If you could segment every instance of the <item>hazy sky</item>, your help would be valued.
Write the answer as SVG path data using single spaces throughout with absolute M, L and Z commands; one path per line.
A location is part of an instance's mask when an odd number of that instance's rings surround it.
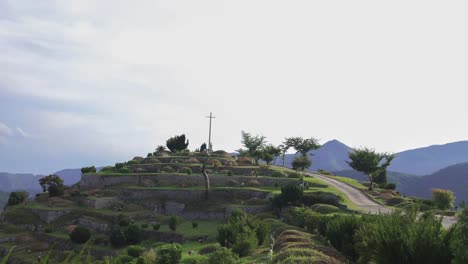
M 186 133 L 194 149 L 207 140 L 208 119 L 204 118 L 211 110 L 218 117 L 213 124 L 213 148 L 231 151 L 240 147 L 240 130 L 266 135 L 270 143 L 279 144 L 285 136 L 318 137 L 322 143 L 335 138 L 351 146 L 369 146 L 381 151 L 397 151 L 428 145 L 468 139 L 467 105 L 468 70 L 468 1 L 234 1 L 120 1 L 112 0 L 74 1 L 0 0 L 0 171 L 47 173 L 64 168 L 109 164 L 145 154 L 175 134 Z

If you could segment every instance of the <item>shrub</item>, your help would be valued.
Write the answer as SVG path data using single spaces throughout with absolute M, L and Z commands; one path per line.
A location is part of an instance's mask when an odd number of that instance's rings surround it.
M 114 170 L 114 168 L 110 166 L 107 166 L 103 168 L 99 171 L 102 172 L 113 172 Z
M 126 245 L 127 243 L 126 234 L 125 236 L 124 230 L 123 228 L 117 225 L 114 225 L 111 229 L 110 239 L 110 243 L 115 247 L 121 247 Z
M 464 209 L 461 213 L 457 224 L 454 233 L 453 238 L 450 243 L 450 246 L 454 256 L 452 263 L 457 264 L 468 263 L 468 249 L 467 245 L 468 237 L 468 209 Z
M 182 248 L 180 244 L 175 243 L 173 244 L 165 244 L 156 248 L 156 264 L 178 264 L 180 261 L 182 257 Z
M 90 239 L 91 235 L 91 234 L 90 230 L 86 228 L 81 226 L 77 226 L 71 233 L 69 236 L 70 236 L 71 241 L 73 241 L 75 243 L 82 244 L 86 242 Z
M 383 188 L 385 189 L 394 190 L 396 189 L 396 183 L 386 183 Z
M 338 212 L 341 210 L 337 207 L 332 205 L 326 204 L 315 204 L 310 208 L 314 211 L 323 214 L 329 214 Z
M 49 192 L 49 197 L 55 197 L 63 195 L 64 191 L 63 179 L 56 175 L 48 175 L 50 176 L 41 177 L 43 178 L 39 179 L 39 183 L 41 186 L 44 192 Z
M 124 264 L 132 263 L 133 259 L 132 257 L 127 255 L 122 255 L 124 256 L 120 256 L 118 259 L 119 263 Z
M 213 167 L 217 168 L 222 166 L 222 163 L 218 160 L 212 160 L 211 163 Z
M 8 199 L 7 206 L 12 206 L 16 205 L 21 204 L 28 198 L 29 194 L 28 192 L 23 191 L 19 191 L 17 192 L 11 192 Z
M 142 224 L 141 225 L 142 230 L 143 229 L 147 229 L 148 228 L 148 224 L 144 223 Z
M 308 230 L 311 231 L 315 230 L 318 226 L 319 221 L 321 217 L 320 213 L 315 212 L 310 209 L 302 207 L 294 207 L 289 210 L 289 216 L 286 220 L 288 223 Z
M 251 180 L 247 181 L 246 185 L 250 187 L 260 187 L 261 185 L 261 183 L 257 180 Z
M 354 216 L 335 216 L 330 219 L 326 224 L 326 228 L 325 235 L 329 241 L 334 247 L 345 255 L 355 261 L 360 257 L 354 246 L 354 235 L 357 231 L 362 225 L 362 221 L 360 217 Z
M 135 165 L 139 164 L 139 162 L 135 160 L 130 160 L 132 161 L 129 161 L 125 164 L 128 166 Z
M 386 202 L 386 204 L 390 206 L 394 206 L 400 204 L 405 201 L 405 199 L 401 197 L 393 197 L 389 199 Z
M 178 225 L 180 225 L 181 221 L 181 219 L 177 216 L 174 215 L 170 217 L 169 222 L 169 227 L 172 231 L 176 231 Z
M 85 167 L 81 168 L 81 172 L 82 174 L 91 173 L 96 173 L 96 167 L 94 166 L 90 166 L 92 167 Z
M 285 173 L 278 171 L 274 171 L 271 173 L 271 177 L 285 177 Z
M 303 189 L 295 185 L 286 185 L 281 188 L 281 194 L 280 194 L 282 202 L 285 204 L 295 204 L 302 200 L 303 194 Z
M 310 167 L 312 164 L 311 160 L 306 156 L 302 155 L 293 159 L 291 166 L 292 165 L 293 170 L 303 171 Z
M 176 152 L 180 152 L 186 149 L 188 149 L 187 148 L 189 144 L 189 140 L 187 139 L 186 141 L 186 137 L 185 134 L 181 134 L 183 135 L 173 136 L 175 137 L 170 138 L 166 141 L 166 145 L 169 150 L 174 153 Z
M 161 225 L 158 223 L 156 223 L 152 225 L 153 230 L 158 231 L 159 230 Z
M 135 264 L 145 264 L 146 262 L 144 257 L 143 256 L 139 256 L 138 259 L 137 259 Z
M 455 198 L 453 192 L 449 190 L 435 189 L 432 190 L 433 200 L 438 209 L 442 210 L 446 210 L 451 208 L 453 206 Z
M 138 258 L 139 257 L 144 253 L 145 249 L 143 247 L 139 246 L 131 246 L 127 248 L 127 254 L 132 257 L 134 258 Z
M 141 231 L 140 227 L 134 224 L 132 224 L 125 229 L 125 233 L 127 244 L 136 244 L 140 242 L 141 240 Z
M 324 175 L 332 176 L 334 175 L 330 172 L 323 169 L 319 169 L 317 172 Z
M 239 256 L 234 253 L 230 250 L 226 248 L 222 247 L 220 247 L 212 254 L 208 257 L 207 264 L 221 264 L 219 263 L 226 264 L 235 264 L 239 263 Z
M 175 169 L 170 166 L 165 166 L 161 168 L 161 172 L 170 173 L 174 173 L 175 171 Z
M 191 175 L 192 173 L 192 169 L 187 167 L 183 167 L 179 169 L 179 173 L 184 173 L 188 175 Z
M 45 228 L 44 232 L 47 233 L 52 233 L 53 232 L 52 228 Z
M 198 253 L 202 255 L 211 254 L 215 252 L 219 249 L 219 246 L 208 246 L 201 248 Z
M 192 228 L 198 228 L 198 222 L 192 222 Z
M 291 172 L 289 173 L 288 174 L 288 178 L 301 178 L 304 176 L 300 173 L 296 172 Z
M 126 167 L 123 167 L 117 170 L 119 171 L 117 172 L 122 173 L 131 173 L 131 172 L 130 168 Z
M 228 176 L 232 176 L 233 174 L 234 173 L 230 170 L 228 170 L 226 175 Z

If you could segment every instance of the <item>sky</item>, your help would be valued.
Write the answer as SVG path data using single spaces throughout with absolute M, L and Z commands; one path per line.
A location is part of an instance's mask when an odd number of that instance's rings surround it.
M 145 155 L 173 135 L 185 133 L 190 140 L 189 148 L 195 149 L 208 139 L 208 112 L 214 112 L 212 141 L 215 149 L 232 151 L 241 147 L 241 130 L 264 135 L 270 143 L 279 144 L 288 136 L 316 137 L 323 143 L 335 138 L 352 147 L 366 146 L 381 151 L 395 152 L 419 147 L 468 139 L 466 92 L 468 87 L 468 1 L 239 1 L 72 0 L 68 1 L 0 0 L 0 171 L 38 173 L 51 173 L 60 169 L 107 165 Z

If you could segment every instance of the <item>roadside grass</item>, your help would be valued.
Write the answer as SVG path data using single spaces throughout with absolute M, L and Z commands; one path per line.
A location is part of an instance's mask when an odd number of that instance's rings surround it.
M 337 176 L 326 176 L 331 178 L 347 184 L 359 189 L 364 189 L 362 190 L 368 189 L 358 181 L 357 180 L 345 177 Z

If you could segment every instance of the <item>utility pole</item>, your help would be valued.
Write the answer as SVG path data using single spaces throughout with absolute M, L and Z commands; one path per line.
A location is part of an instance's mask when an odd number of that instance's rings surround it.
M 209 116 L 207 116 L 205 117 L 210 119 L 209 126 L 209 134 L 208 149 L 211 153 L 212 151 L 211 136 L 212 120 L 212 119 L 217 118 L 212 115 L 212 113 L 211 111 Z

